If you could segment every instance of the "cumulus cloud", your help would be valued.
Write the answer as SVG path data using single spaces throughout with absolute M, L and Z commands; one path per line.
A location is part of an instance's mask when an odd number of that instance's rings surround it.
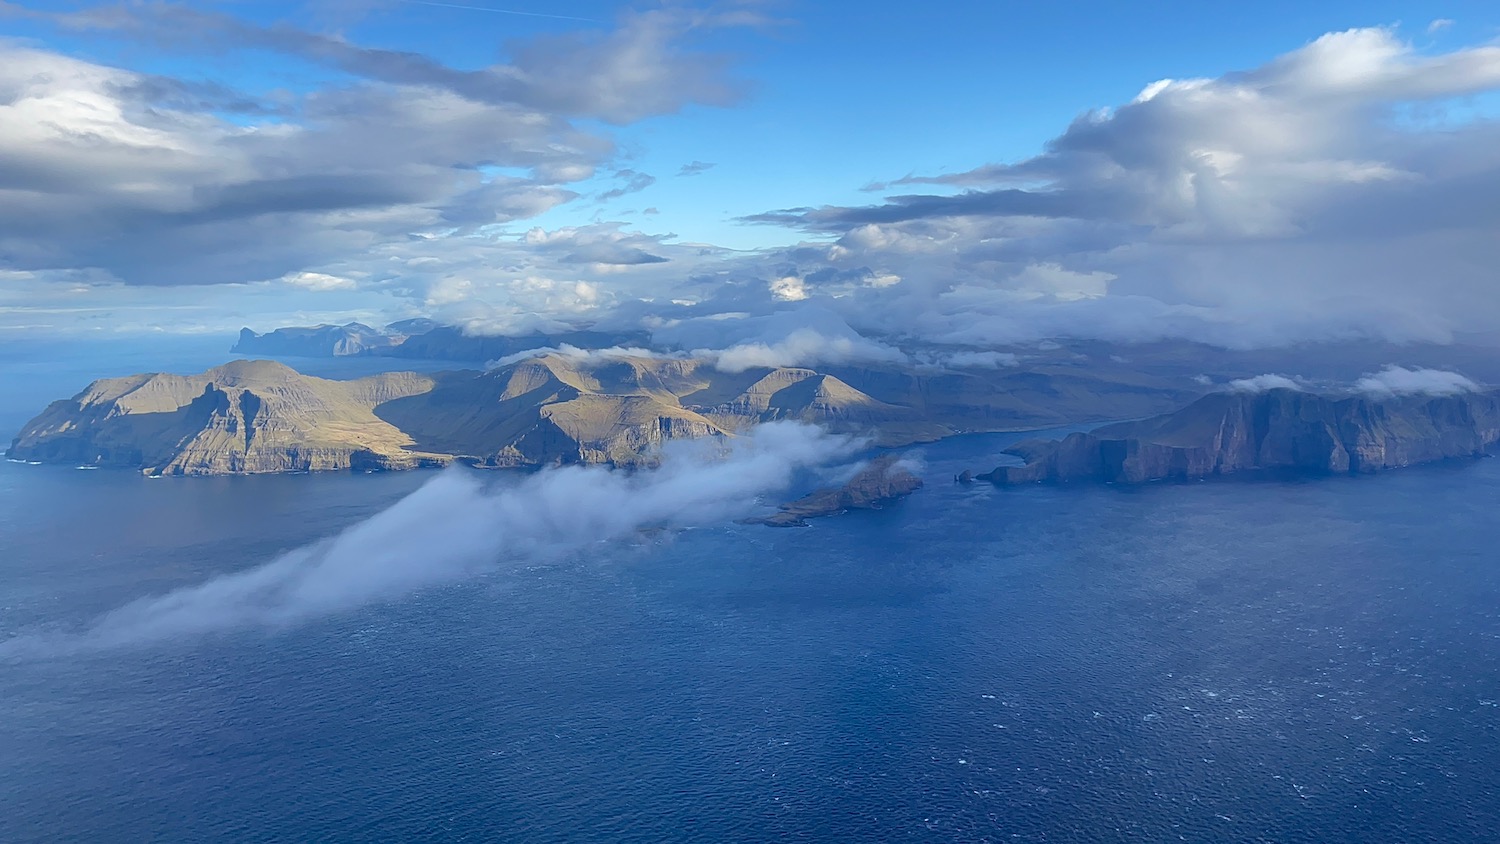
M 1407 368 L 1391 364 L 1378 372 L 1364 376 L 1355 383 L 1355 390 L 1377 398 L 1385 398 L 1404 395 L 1422 395 L 1445 396 L 1481 390 L 1480 385 L 1457 372 L 1423 368 Z
M 1304 386 L 1300 381 L 1280 374 L 1269 373 L 1249 378 L 1233 380 L 1227 384 L 1228 391 L 1239 393 L 1263 393 L 1271 390 L 1282 389 L 1304 391 Z
M 758 341 L 737 344 L 722 350 L 699 349 L 694 351 L 695 356 L 711 359 L 715 367 L 723 371 L 735 373 L 758 367 L 814 367 L 819 365 L 858 362 L 902 363 L 908 357 L 898 350 L 869 340 L 838 336 L 830 337 L 810 328 L 795 329 L 777 341 L 770 342 Z
M 500 568 L 564 557 L 647 528 L 710 525 L 750 513 L 758 497 L 785 489 L 799 472 L 848 457 L 859 444 L 803 424 L 778 422 L 758 426 L 751 434 L 723 443 L 683 442 L 667 452 L 659 468 L 635 473 L 596 467 L 553 468 L 530 476 L 507 475 L 491 484 L 470 470 L 450 469 L 389 509 L 326 540 L 283 555 L 257 567 L 131 603 L 101 617 L 81 632 L 65 637 L 22 636 L 0 644 L 0 656 L 18 658 L 135 645 L 245 629 L 277 630 L 374 603 L 399 600 L 421 589 L 459 581 Z
M 0 261 L 42 279 L 89 272 L 111 281 L 191 284 L 323 276 L 344 279 L 403 314 L 419 310 L 478 332 L 601 325 L 628 331 L 743 315 L 749 328 L 677 348 L 723 350 L 742 342 L 763 359 L 865 354 L 867 344 L 821 330 L 830 340 L 755 337 L 754 322 L 795 304 L 817 306 L 880 347 L 989 349 L 1061 338 L 1135 343 L 1180 338 L 1238 350 L 1332 339 L 1440 342 L 1500 324 L 1500 297 L 1491 268 L 1500 264 L 1500 122 L 1477 116 L 1500 85 L 1500 46 L 1416 50 L 1390 28 L 1334 32 L 1256 67 L 1203 79 L 1144 80 L 1136 98 L 1078 116 L 1031 158 L 888 182 L 892 195 L 869 205 L 794 208 L 757 215 L 753 222 L 792 228 L 803 241 L 743 252 L 604 222 L 519 233 L 504 226 L 587 196 L 606 199 L 647 183 L 645 174 L 623 168 L 606 124 L 669 113 L 689 103 L 731 103 L 737 88 L 721 59 L 693 48 L 698 32 L 763 22 L 745 5 L 702 12 L 672 7 L 625 15 L 613 28 L 513 46 L 502 64 L 460 71 L 427 58 L 170 6 L 114 7 L 52 18 L 79 31 L 121 33 L 176 49 L 260 49 L 346 76 L 345 83 L 293 96 L 241 92 L 115 68 L 29 47 L 0 44 L 0 188 L 16 201 L 0 204 Z
M 652 336 L 656 343 L 665 347 L 689 351 L 692 356 L 708 361 L 723 372 L 740 372 L 757 367 L 814 367 L 819 365 L 853 363 L 903 363 L 909 360 L 907 354 L 898 349 L 862 335 L 849 326 L 837 313 L 822 307 L 806 305 L 779 310 L 765 315 L 734 314 L 723 317 L 692 318 L 657 327 Z
M 894 195 L 879 204 L 792 209 L 750 219 L 838 238 L 826 265 L 867 268 L 906 279 L 888 295 L 859 296 L 867 316 L 854 325 L 936 339 L 1028 340 L 1032 323 L 1057 336 L 1141 339 L 1175 336 L 1240 347 L 1334 338 L 1448 341 L 1456 330 L 1481 329 L 1500 321 L 1500 300 L 1490 268 L 1500 262 L 1500 206 L 1490 200 L 1500 189 L 1500 123 L 1445 108 L 1457 99 L 1500 89 L 1500 46 L 1486 45 L 1436 54 L 1419 52 L 1388 28 L 1332 33 L 1257 68 L 1213 78 L 1163 80 L 1147 85 L 1128 103 L 1083 114 L 1033 158 L 946 175 L 906 177 L 890 185 L 935 190 Z
M 308 272 L 298 272 L 283 277 L 281 281 L 289 285 L 315 291 L 353 290 L 357 285 L 354 280 L 324 273 Z
M 785 276 L 771 280 L 768 286 L 773 299 L 783 302 L 793 302 L 805 300 L 809 297 L 807 284 L 802 278 L 795 276 Z

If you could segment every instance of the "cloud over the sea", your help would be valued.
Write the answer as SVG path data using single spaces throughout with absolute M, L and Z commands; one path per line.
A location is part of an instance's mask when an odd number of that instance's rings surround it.
M 104 615 L 80 632 L 63 636 L 25 635 L 0 643 L 0 658 L 40 657 L 247 629 L 276 630 L 378 602 L 398 600 L 424 588 L 460 581 L 497 568 L 557 558 L 585 551 L 597 543 L 624 538 L 643 528 L 712 525 L 753 511 L 759 496 L 784 490 L 799 472 L 849 457 L 858 442 L 801 423 L 775 422 L 758 426 L 751 434 L 723 443 L 691 441 L 670 444 L 658 469 L 631 472 L 580 466 L 551 469 L 527 476 L 507 474 L 492 484 L 471 470 L 450 469 L 388 509 L 328 539 L 285 554 L 264 564 L 161 595 L 140 599 Z

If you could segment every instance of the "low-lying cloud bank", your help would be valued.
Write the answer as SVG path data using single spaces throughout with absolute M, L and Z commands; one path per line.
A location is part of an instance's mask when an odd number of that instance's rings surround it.
M 712 524 L 750 512 L 759 496 L 786 489 L 797 473 L 848 457 L 859 443 L 801 423 L 767 423 L 725 446 L 704 441 L 673 444 L 658 469 L 633 473 L 598 467 L 571 467 L 549 470 L 491 487 L 479 473 L 461 469 L 448 470 L 390 508 L 326 540 L 292 551 L 260 566 L 158 596 L 141 599 L 102 616 L 81 632 L 63 636 L 24 635 L 0 644 L 0 659 L 52 656 L 246 629 L 277 630 L 377 602 L 397 600 L 421 589 L 460 581 L 500 566 L 562 557 L 652 526 L 681 527 Z
M 1461 374 L 1449 371 L 1422 368 L 1412 369 L 1391 365 L 1378 372 L 1366 376 L 1358 380 L 1354 386 L 1357 391 L 1379 398 L 1403 395 L 1423 395 L 1446 396 L 1481 390 L 1480 385 Z
M 1388 365 L 1379 371 L 1367 374 L 1349 384 L 1317 384 L 1300 377 L 1271 373 L 1230 381 L 1223 388 L 1230 392 L 1255 394 L 1277 389 L 1304 391 L 1323 389 L 1336 391 L 1347 390 L 1376 399 L 1386 399 L 1401 396 L 1448 396 L 1480 391 L 1484 388 L 1473 380 L 1457 372 L 1427 368 L 1409 368 L 1396 365 Z
M 489 370 L 503 367 L 526 360 L 548 356 L 556 356 L 583 363 L 588 363 L 647 357 L 662 357 L 663 353 L 649 349 L 638 347 L 623 347 L 617 346 L 600 349 L 586 349 L 564 343 L 557 346 L 529 349 L 514 353 L 486 363 L 484 369 Z
M 861 337 L 838 336 L 830 337 L 809 327 L 794 330 L 778 340 L 740 343 L 721 350 L 699 349 L 694 351 L 695 356 L 711 360 L 716 368 L 724 372 L 737 373 L 760 367 L 815 367 L 822 364 L 836 364 L 856 362 L 875 363 L 904 363 L 908 357 L 898 350 Z
M 686 349 L 670 347 L 659 349 L 615 346 L 601 349 L 584 349 L 568 344 L 524 350 L 485 364 L 489 370 L 532 358 L 554 355 L 584 364 L 641 357 L 701 360 L 724 372 L 737 373 L 758 367 L 816 367 L 829 364 L 870 363 L 905 364 L 912 359 L 903 351 L 858 334 L 834 314 L 817 308 L 778 312 L 765 317 L 742 317 L 730 320 L 710 320 L 708 326 L 677 326 L 681 331 L 663 330 L 657 336 L 710 339 L 722 345 Z M 943 361 L 955 356 L 964 365 L 993 368 L 1012 356 L 991 352 L 944 355 Z
M 1226 388 L 1231 392 L 1254 394 L 1265 392 L 1276 389 L 1287 389 L 1300 391 L 1305 389 L 1301 381 L 1279 374 L 1270 373 L 1252 377 L 1230 381 Z
M 832 364 L 871 363 L 903 364 L 910 360 L 906 352 L 862 335 L 833 310 L 818 304 L 800 304 L 760 315 L 738 314 L 726 317 L 691 318 L 658 325 L 653 332 L 653 340 L 669 348 L 687 350 L 689 356 L 707 361 L 722 371 L 736 373 L 759 367 L 815 367 Z

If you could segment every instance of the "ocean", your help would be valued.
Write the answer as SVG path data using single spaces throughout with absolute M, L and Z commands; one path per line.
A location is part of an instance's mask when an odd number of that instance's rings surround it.
M 916 448 L 928 486 L 899 505 L 782 530 L 719 521 L 588 545 L 563 555 L 516 554 L 406 592 L 272 625 L 226 624 L 100 647 L 0 648 L 0 841 L 28 841 L 1100 841 L 1368 842 L 1491 841 L 1500 821 L 1500 460 L 1459 462 L 1356 478 L 1002 489 L 951 482 L 960 469 L 988 469 L 1015 435 L 974 435 Z M 119 606 L 256 567 L 365 522 L 442 476 L 433 472 L 153 480 L 128 472 L 0 463 L 0 642 L 66 642 Z M 200 369 L 225 357 L 205 342 L 201 348 L 140 350 L 101 360 L 7 357 L 0 416 L 8 430 L 109 367 Z M 411 551 L 417 565 L 441 562 L 443 541 Z M 491 478 L 500 489 L 524 482 L 519 474 Z

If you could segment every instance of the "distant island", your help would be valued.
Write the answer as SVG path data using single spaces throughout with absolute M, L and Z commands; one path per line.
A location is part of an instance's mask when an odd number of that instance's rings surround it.
M 1200 393 L 1192 382 L 1122 373 L 1094 373 L 1074 367 L 994 368 L 964 371 L 904 366 L 765 367 L 730 373 L 691 357 L 579 352 L 541 354 L 484 371 L 395 372 L 342 382 L 313 377 L 272 361 L 235 361 L 197 375 L 145 374 L 97 381 L 72 398 L 54 402 L 23 428 L 6 453 L 13 459 L 131 468 L 153 475 L 207 475 L 347 469 L 404 469 L 459 461 L 482 467 L 534 467 L 570 463 L 634 466 L 651 462 L 664 442 L 679 438 L 732 437 L 760 422 L 789 418 L 868 437 L 878 446 L 895 447 L 965 432 L 1021 430 L 1145 415 L 1177 407 Z
M 1087 433 L 1074 433 L 1061 440 L 1029 440 L 1005 451 L 1026 461 L 1024 466 L 1001 466 L 976 478 L 1006 485 L 1046 482 L 1099 481 L 1131 484 L 1170 479 L 1192 479 L 1260 471 L 1329 474 L 1365 473 L 1450 459 L 1481 456 L 1500 442 L 1500 391 L 1474 391 L 1449 395 L 1329 396 L 1282 388 L 1258 392 L 1222 392 L 1208 395 L 1175 412 L 1139 421 L 1109 425 Z
M 478 364 L 535 349 L 568 345 L 580 348 L 603 348 L 644 344 L 649 338 L 642 332 L 608 332 L 580 329 L 551 334 L 532 333 L 515 336 L 469 334 L 457 326 L 439 324 L 431 319 L 417 318 L 392 323 L 380 328 L 356 322 L 339 325 L 324 324 L 312 326 L 278 328 L 261 334 L 244 327 L 231 351 L 242 354 L 278 357 L 381 357 L 453 361 Z

